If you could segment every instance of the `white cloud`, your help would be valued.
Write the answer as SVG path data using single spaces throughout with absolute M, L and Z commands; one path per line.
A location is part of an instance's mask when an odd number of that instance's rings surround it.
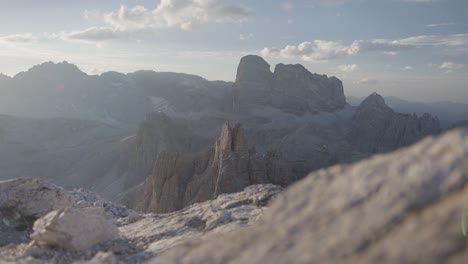
M 454 35 L 428 35 L 416 36 L 403 39 L 393 40 L 383 39 L 361 40 L 354 40 L 351 44 L 346 45 L 339 41 L 316 40 L 303 42 L 297 45 L 288 45 L 283 48 L 265 48 L 260 51 L 261 55 L 286 58 L 298 58 L 304 61 L 317 62 L 353 56 L 366 52 L 377 51 L 385 52 L 386 55 L 396 55 L 398 51 L 427 47 L 468 47 L 468 34 L 456 34 Z
M 96 9 L 91 10 L 85 9 L 82 15 L 84 19 L 89 20 L 94 19 L 98 19 L 100 18 L 102 14 L 100 10 Z
M 397 56 L 399 53 L 395 51 L 385 51 L 382 53 L 388 56 Z
M 69 41 L 88 42 L 92 43 L 115 39 L 120 39 L 128 34 L 124 31 L 119 31 L 104 27 L 100 28 L 95 27 L 79 31 L 75 31 L 63 33 L 62 32 L 59 36 L 61 39 Z
M 189 30 L 197 26 L 208 24 L 217 24 L 230 23 L 237 24 L 242 23 L 250 19 L 252 14 L 250 9 L 237 5 L 231 5 L 227 4 L 222 0 L 161 0 L 157 7 L 152 10 L 140 5 L 131 8 L 123 5 L 117 10 L 103 14 L 97 10 L 85 10 L 83 17 L 88 19 L 99 16 L 106 25 L 102 27 L 94 27 L 82 30 L 61 33 L 61 39 L 72 41 L 79 41 L 92 43 L 121 38 L 127 38 L 129 33 L 147 30 L 165 28 L 178 28 L 184 30 Z
M 415 69 L 413 67 L 408 65 L 409 66 L 405 66 L 403 69 L 407 71 L 411 71 Z
M 409 45 L 417 47 L 434 46 L 434 47 L 447 46 L 449 47 L 464 46 L 468 45 L 468 34 L 464 34 L 442 35 L 428 35 L 416 36 L 403 39 L 397 41 L 402 44 Z
M 366 77 L 361 79 L 357 81 L 352 82 L 355 84 L 366 85 L 373 85 L 378 83 L 378 80 Z
M 0 37 L 0 43 L 10 44 L 21 43 L 30 43 L 35 42 L 38 40 L 37 39 L 33 34 L 29 33 L 25 33 L 21 34 L 13 34 Z
M 254 38 L 254 34 L 250 33 L 248 34 L 240 34 L 239 38 L 242 42 L 243 41 L 249 40 Z
M 463 68 L 464 66 L 463 64 L 459 64 L 452 62 L 443 62 L 439 67 L 439 69 L 443 70 L 447 73 L 451 73 L 452 72 Z
M 432 27 L 436 27 L 447 26 L 456 25 L 452 22 L 448 22 L 450 23 L 437 23 L 424 25 L 427 27 L 431 28 Z
M 351 64 L 349 65 L 339 65 L 337 68 L 338 72 L 349 73 L 355 72 L 361 69 L 359 67 L 357 64 Z
M 151 11 L 145 7 L 141 6 L 136 6 L 132 8 L 127 7 L 122 5 L 119 10 L 114 11 L 107 13 L 103 15 L 104 22 L 114 29 L 119 30 L 140 30 L 145 28 L 154 27 L 162 27 L 162 21 L 158 21 Z
M 287 45 L 284 49 L 272 48 L 264 48 L 259 52 L 264 56 L 273 56 L 287 58 L 294 58 L 298 57 L 304 61 L 316 62 L 342 58 L 356 55 L 364 51 L 377 50 L 385 50 L 402 49 L 406 46 L 399 44 L 381 40 L 361 41 L 363 40 L 355 41 L 349 45 L 344 45 L 340 42 L 335 41 L 317 40 L 311 41 L 313 42 L 308 41 L 301 43 L 298 45 Z
M 130 8 L 123 6 L 118 10 L 108 13 L 104 15 L 104 21 L 110 26 L 115 29 L 124 30 L 138 30 L 150 28 L 156 28 L 173 27 L 188 30 L 199 25 L 214 23 L 241 23 L 251 19 L 251 11 L 244 7 L 236 5 L 227 5 L 221 0 L 161 0 L 160 4 L 153 10 L 151 10 L 143 6 L 137 6 Z
M 100 69 L 95 67 L 91 67 L 91 68 L 86 69 L 83 71 L 90 75 L 99 75 L 103 73 L 104 72 L 106 71 L 100 70 Z
M 303 42 L 298 45 L 287 45 L 284 49 L 272 48 L 264 48 L 259 52 L 264 56 L 274 56 L 286 58 L 293 58 L 298 57 L 305 61 L 321 61 L 338 58 L 344 57 L 356 54 L 358 51 L 350 47 L 342 45 L 340 42 L 329 41 L 319 40 L 315 40 L 311 42 L 307 41 Z

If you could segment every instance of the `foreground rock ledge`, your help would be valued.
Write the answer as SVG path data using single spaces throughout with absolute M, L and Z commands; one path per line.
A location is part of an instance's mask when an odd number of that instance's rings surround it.
M 167 214 L 143 214 L 122 208 L 102 199 L 97 195 L 84 190 L 75 190 L 70 192 L 75 198 L 75 205 L 71 208 L 55 211 L 36 221 L 32 237 L 36 243 L 32 243 L 28 240 L 18 243 L 0 244 L 0 263 L 139 263 L 153 259 L 170 249 L 187 241 L 198 241 L 210 236 L 233 231 L 256 222 L 260 219 L 270 199 L 282 191 L 281 187 L 270 185 L 256 185 L 247 187 L 243 192 L 219 195 L 217 199 L 195 204 L 181 210 Z M 115 220 L 121 238 L 116 240 L 114 228 L 108 220 Z M 102 215 L 103 210 L 106 214 Z
M 48 183 L 44 180 L 32 178 L 20 178 L 4 181 L 0 181 L 0 208 L 9 208 L 23 215 L 33 215 L 39 217 L 44 215 L 53 210 L 71 206 L 74 201 L 72 196 L 62 188 L 53 184 Z
M 427 138 L 413 146 L 390 154 L 377 156 L 350 166 L 337 166 L 313 173 L 290 188 L 278 198 L 264 214 L 262 222 L 238 232 L 217 236 L 203 242 L 198 241 L 182 245 L 151 261 L 151 263 L 351 263 L 468 263 L 468 241 L 462 234 L 460 219 L 468 203 L 468 129 L 460 129 L 436 138 Z
M 39 245 L 52 246 L 74 251 L 86 250 L 100 243 L 119 239 L 119 231 L 116 225 L 111 220 L 106 217 L 105 213 L 101 210 L 93 208 L 82 209 L 69 208 L 65 209 L 53 211 L 36 221 L 33 228 L 34 232 L 30 237 Z

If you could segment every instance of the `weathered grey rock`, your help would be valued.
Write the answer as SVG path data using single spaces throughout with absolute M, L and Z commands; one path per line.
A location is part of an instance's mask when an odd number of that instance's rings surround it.
M 352 121 L 351 128 L 347 138 L 354 147 L 361 151 L 374 153 L 391 151 L 414 143 L 422 138 L 426 136 L 440 133 L 441 129 L 438 119 L 426 113 L 420 117 L 413 115 L 396 113 L 386 104 L 382 96 L 374 92 L 362 102 L 357 109 Z
M 210 234 L 220 234 L 233 231 L 256 222 L 261 218 L 266 206 L 272 198 L 280 192 L 283 188 L 272 185 L 253 185 L 238 193 L 218 195 L 217 199 L 194 204 L 179 211 L 166 214 L 149 214 L 145 215 L 139 220 L 119 228 L 123 237 L 131 241 L 135 246 L 139 247 L 149 255 L 145 258 L 155 257 L 179 244 L 187 241 L 191 241 L 195 242 Z
M 233 129 L 226 123 L 222 128 L 221 135 L 212 147 L 197 154 L 181 154 L 173 152 L 162 152 L 156 163 L 152 175 L 147 178 L 137 199 L 136 209 L 147 212 L 165 213 L 181 209 L 194 203 L 216 198 L 219 194 L 239 192 L 249 185 L 270 183 L 286 185 L 291 183 L 296 179 L 287 163 L 281 159 L 280 155 L 271 153 L 265 157 L 258 155 L 253 151 L 249 151 L 243 129 L 238 123 Z
M 100 252 L 94 256 L 91 260 L 82 264 L 118 264 L 119 262 L 116 256 L 111 252 Z M 79 263 L 74 263 L 77 264 L 81 264 Z
M 253 55 L 249 55 L 242 57 L 237 69 L 236 81 L 233 86 L 234 98 L 234 103 L 237 108 L 240 108 L 242 104 L 251 103 L 262 104 L 266 104 L 270 102 L 270 98 L 269 94 L 272 89 L 271 85 L 273 80 L 273 75 L 270 69 L 270 65 L 261 57 Z
M 68 208 L 59 210 L 53 211 L 36 221 L 33 227 L 34 232 L 31 235 L 32 240 L 41 245 L 52 246 L 74 251 L 80 251 L 88 249 L 100 243 L 119 239 L 119 232 L 117 227 L 113 221 L 109 219 L 102 210 L 91 208 L 86 209 Z
M 40 179 L 30 178 L 20 178 L 4 181 L 0 181 L 0 208 L 5 208 L 10 209 L 24 216 L 42 216 L 53 210 L 59 209 L 73 205 L 73 197 L 66 191 L 60 187 Z
M 343 108 L 346 104 L 342 82 L 338 79 L 334 77 L 329 78 L 325 75 L 312 74 L 306 68 L 301 65 L 288 65 L 280 64 L 276 65 L 274 72 L 270 72 L 270 65 L 264 61 L 261 57 L 253 55 L 249 55 L 242 58 L 238 67 L 236 81 L 233 86 L 234 94 L 234 105 L 238 108 L 249 104 L 264 105 L 268 105 L 296 115 L 301 115 L 308 112 L 312 113 L 327 112 L 332 112 Z
M 258 221 L 270 200 L 283 189 L 273 185 L 253 185 L 238 193 L 220 195 L 217 199 L 193 205 L 173 213 L 157 215 L 132 212 L 127 216 L 112 213 L 104 214 L 102 208 L 94 204 L 109 204 L 109 202 L 92 195 L 86 190 L 77 190 L 71 191 L 78 201 L 89 201 L 89 203 L 82 204 L 83 208 L 55 211 L 38 220 L 35 227 L 36 232 L 33 236 L 35 243 L 24 242 L 6 245 L 0 245 L 0 263 L 53 263 L 62 264 L 75 263 L 79 264 L 90 263 L 141 263 L 160 254 L 177 245 L 186 241 L 195 241 L 211 234 L 217 234 L 229 232 Z M 120 223 L 118 229 L 121 236 L 114 236 L 115 225 L 111 221 L 112 219 Z M 44 243 L 53 247 L 43 247 Z
M 121 164 L 127 163 L 129 177 L 127 181 L 129 185 L 139 183 L 145 179 L 151 172 L 155 161 L 163 150 L 186 151 L 190 150 L 190 145 L 192 140 L 192 136 L 188 128 L 181 124 L 174 121 L 163 113 L 150 113 L 145 116 L 145 120 L 141 123 L 135 136 L 127 138 L 122 143 L 121 160 Z
M 374 156 L 370 159 L 348 166 L 337 166 L 313 173 L 278 196 L 262 217 L 262 221 L 243 230 L 215 237 L 202 242 L 184 243 L 149 263 L 334 263 L 466 263 L 468 252 L 460 221 L 467 207 L 468 195 L 468 129 L 460 129 L 436 138 L 430 137 L 411 147 L 390 154 Z
M 114 203 L 110 201 L 104 199 L 98 194 L 88 190 L 81 188 L 77 189 L 74 189 L 68 192 L 74 197 L 74 201 L 73 207 L 78 208 L 91 208 L 100 209 L 111 215 L 117 219 L 121 218 L 126 217 L 135 213 L 133 210 L 129 209 L 122 205 Z

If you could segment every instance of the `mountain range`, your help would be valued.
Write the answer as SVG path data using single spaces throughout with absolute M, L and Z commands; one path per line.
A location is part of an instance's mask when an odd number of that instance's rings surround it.
M 383 96 L 387 104 L 396 111 L 403 113 L 410 113 L 408 114 L 416 113 L 417 115 L 421 115 L 425 113 L 429 113 L 434 116 L 437 116 L 443 128 L 449 128 L 460 122 L 468 120 L 468 104 L 464 103 L 458 103 L 446 101 L 432 102 L 418 102 L 405 100 L 394 96 Z M 361 97 L 347 96 L 346 98 L 348 103 L 355 106 L 359 105 L 366 97 Z
M 289 184 L 292 179 L 300 179 L 311 171 L 337 164 L 353 162 L 381 152 L 388 152 L 411 144 L 426 136 L 441 133 L 438 118 L 429 114 L 419 115 L 398 113 L 388 106 L 382 96 L 374 93 L 355 107 L 346 102 L 343 83 L 335 77 L 311 73 L 303 65 L 277 64 L 272 72 L 268 63 L 259 56 L 249 55 L 240 59 L 235 82 L 209 81 L 194 75 L 145 71 L 126 74 L 109 72 L 98 75 L 86 75 L 74 65 L 65 62 L 56 64 L 49 62 L 36 66 L 11 78 L 0 77 L 0 113 L 7 114 L 0 119 L 0 156 L 6 157 L 2 162 L 5 173 L 0 176 L 4 179 L 30 175 L 50 179 L 64 186 L 85 186 L 110 199 L 131 205 L 144 204 L 140 207 L 150 211 L 169 211 L 178 209 L 193 202 L 216 198 L 220 190 L 239 191 L 247 185 L 257 183 Z M 226 141 L 226 127 L 237 123 L 242 132 L 242 139 L 248 147 L 242 152 L 222 150 L 224 158 L 214 159 L 217 141 Z M 181 186 L 198 185 L 202 174 L 206 176 L 205 181 L 214 182 L 212 189 L 204 191 L 203 200 L 196 195 L 178 196 L 179 205 L 162 204 L 160 195 L 176 188 L 186 193 L 197 192 L 195 187 L 188 190 Z M 220 180 L 237 174 L 245 175 L 245 181 L 233 187 L 234 182 Z M 162 178 L 179 184 L 168 184 L 168 190 L 149 184 Z M 289 171 L 279 180 L 275 170 L 280 168 Z M 170 164 L 176 164 L 180 173 L 166 174 L 175 168 Z M 188 161 L 182 164 L 169 162 L 179 158 Z M 258 180 L 260 174 L 269 176 L 262 177 L 267 180 Z M 218 162 L 229 158 L 231 162 Z M 274 163 L 283 164 L 272 168 Z

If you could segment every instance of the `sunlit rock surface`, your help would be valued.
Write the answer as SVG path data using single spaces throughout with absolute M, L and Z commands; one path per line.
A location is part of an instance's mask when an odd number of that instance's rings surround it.
M 389 154 L 375 156 L 370 159 L 348 166 L 337 166 L 313 173 L 287 190 L 276 199 L 265 213 L 260 223 L 237 232 L 219 236 L 200 242 L 186 243 L 155 259 L 150 263 L 374 263 L 466 263 L 468 256 L 466 237 L 462 233 L 461 220 L 467 206 L 468 196 L 468 129 L 451 131 L 443 136 L 426 138 L 414 146 Z
M 283 160 L 279 154 L 271 152 L 266 156 L 257 155 L 254 150 L 249 150 L 243 129 L 239 123 L 232 128 L 229 124 L 225 124 L 221 130 L 221 134 L 213 146 L 197 154 L 186 154 L 175 152 L 163 152 L 157 160 L 152 174 L 146 179 L 141 191 L 137 197 L 136 209 L 148 212 L 165 213 L 181 209 L 194 203 L 214 199 L 221 194 L 239 192 L 249 185 L 270 183 L 284 186 L 293 182 L 295 178 L 288 164 Z

